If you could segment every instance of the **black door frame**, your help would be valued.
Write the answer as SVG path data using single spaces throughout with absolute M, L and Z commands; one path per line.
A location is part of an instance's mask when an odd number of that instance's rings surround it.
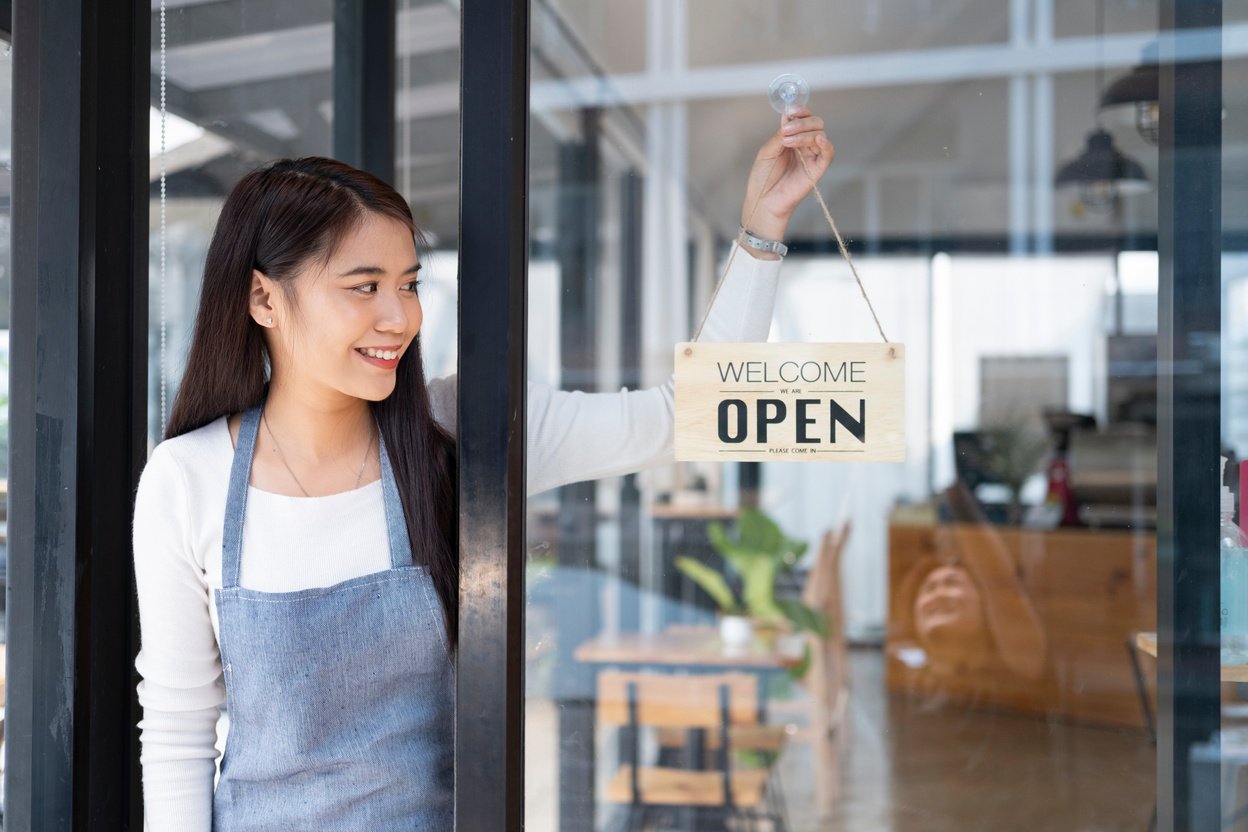
M 1212 832 L 1221 828 L 1221 805 L 1204 790 L 1199 794 L 1192 783 L 1201 781 L 1219 795 L 1217 767 L 1193 765 L 1192 747 L 1208 743 L 1220 724 L 1219 609 L 1220 605 L 1219 510 L 1221 299 L 1222 61 L 1220 56 L 1198 62 L 1174 63 L 1174 36 L 1184 29 L 1222 27 L 1222 0 L 1162 0 L 1160 26 L 1163 63 L 1160 67 L 1158 382 L 1158 463 L 1157 600 L 1158 646 L 1157 797 L 1158 829 L 1180 832 Z
M 146 454 L 148 282 L 148 132 L 151 3 L 96 0 L 18 0 L 13 6 L 13 201 L 8 626 L 6 735 L 6 828 L 13 831 L 139 829 L 140 797 L 134 660 L 138 637 L 130 537 L 132 498 Z
M 393 185 L 395 165 L 395 120 L 397 0 L 334 0 L 333 37 L 334 49 L 332 74 L 334 103 L 333 150 L 335 158 L 371 173 Z
M 522 828 L 524 811 L 523 731 L 524 727 L 524 574 L 527 266 L 528 262 L 529 0 L 461 0 L 460 194 L 458 363 L 459 393 L 458 409 L 460 568 L 459 644 L 457 653 L 456 828 L 464 832 L 495 832 Z

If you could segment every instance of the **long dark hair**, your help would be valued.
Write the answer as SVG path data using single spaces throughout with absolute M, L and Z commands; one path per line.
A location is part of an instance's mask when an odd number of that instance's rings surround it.
M 258 404 L 264 395 L 270 361 L 262 331 L 248 313 L 253 268 L 281 284 L 295 277 L 308 262 L 329 257 L 341 241 L 372 213 L 399 221 L 411 229 L 418 250 L 426 247 L 405 200 L 387 183 L 368 173 L 327 157 L 306 157 L 274 161 L 246 174 L 230 192 L 221 211 L 207 255 L 199 306 L 187 364 L 172 409 L 164 438 L 172 438 Z M 458 594 L 458 530 L 455 440 L 431 416 L 418 334 L 397 368 L 396 388 L 386 400 L 370 403 L 391 459 L 416 562 L 426 565 L 440 598 L 451 642 L 455 644 Z

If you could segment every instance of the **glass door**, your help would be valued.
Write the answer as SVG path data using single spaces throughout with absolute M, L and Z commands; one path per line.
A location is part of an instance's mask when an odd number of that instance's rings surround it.
M 1197 785 L 1238 782 L 1227 739 L 1242 692 L 1228 681 L 1218 708 L 1216 598 L 1233 618 L 1244 601 L 1213 568 L 1220 483 L 1239 495 L 1236 349 L 1242 168 L 1236 73 L 1248 46 L 1237 4 L 1201 5 L 1117 2 L 764 3 L 652 2 L 641 8 L 558 0 L 532 4 L 528 291 L 528 478 L 524 564 L 524 818 L 528 829 L 736 828 L 747 819 L 789 830 L 1214 829 L 1244 802 Z M 813 195 L 787 218 L 784 261 L 772 263 L 736 246 L 751 163 L 782 121 L 767 103 L 768 83 L 785 70 L 803 75 L 837 156 L 819 185 L 887 335 L 906 345 L 905 462 L 680 462 L 672 458 L 673 348 L 709 320 L 702 341 L 878 342 L 872 316 Z M 1211 203 L 1220 206 L 1220 226 L 1201 225 Z M 1224 106 L 1220 133 L 1201 117 Z

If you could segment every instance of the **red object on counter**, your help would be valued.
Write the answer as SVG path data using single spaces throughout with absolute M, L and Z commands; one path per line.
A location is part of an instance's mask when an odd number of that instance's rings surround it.
M 1053 454 L 1048 467 L 1048 486 L 1045 502 L 1051 505 L 1060 505 L 1062 509 L 1062 514 L 1059 526 L 1066 527 L 1078 525 L 1078 518 L 1077 505 L 1069 482 L 1069 470 L 1065 453 L 1060 452 Z
M 1244 461 L 1239 463 L 1239 525 L 1241 530 L 1248 534 L 1248 511 L 1245 504 L 1246 496 L 1248 493 L 1248 461 Z

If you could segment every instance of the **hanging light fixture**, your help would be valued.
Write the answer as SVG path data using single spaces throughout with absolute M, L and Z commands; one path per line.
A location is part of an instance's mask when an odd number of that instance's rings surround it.
M 1159 82 L 1158 45 L 1154 42 L 1145 48 L 1141 57 L 1141 63 L 1128 73 L 1111 83 L 1101 94 L 1100 107 L 1102 112 L 1121 113 L 1127 123 L 1133 123 L 1138 133 L 1145 141 L 1154 146 L 1158 145 L 1159 119 Z
M 1079 188 L 1080 200 L 1088 209 L 1101 210 L 1111 208 L 1118 195 L 1130 195 L 1149 192 L 1151 185 L 1141 165 L 1117 149 L 1111 135 L 1105 130 L 1098 128 L 1089 134 L 1083 154 L 1059 167 L 1055 182 L 1058 187 L 1075 186 Z
M 1098 56 L 1095 81 L 1098 98 L 1096 113 L 1097 126 L 1087 137 L 1085 149 L 1080 156 L 1060 166 L 1055 181 L 1057 187 L 1078 186 L 1080 203 L 1090 210 L 1101 211 L 1112 210 L 1120 196 L 1147 192 L 1152 187 L 1141 165 L 1117 149 L 1111 135 L 1100 126 L 1100 92 L 1103 87 L 1103 70 L 1099 50 L 1104 37 L 1103 0 L 1097 0 L 1097 32 Z

